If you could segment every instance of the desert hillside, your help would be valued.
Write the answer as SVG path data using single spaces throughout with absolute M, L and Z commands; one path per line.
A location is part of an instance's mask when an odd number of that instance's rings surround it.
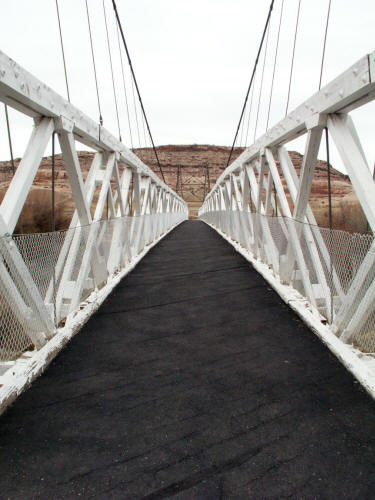
M 196 218 L 198 209 L 202 203 L 205 194 L 225 168 L 230 148 L 222 146 L 206 145 L 169 145 L 158 147 L 158 153 L 167 184 L 177 191 L 188 203 L 191 218 Z M 17 231 L 22 232 L 41 232 L 50 230 L 51 224 L 50 210 L 51 206 L 51 157 L 45 157 L 42 162 L 24 208 Z M 335 228 L 356 232 L 366 232 L 367 224 L 348 177 L 332 168 L 332 191 L 333 223 Z M 67 175 L 61 155 L 57 155 L 55 159 L 56 225 L 57 229 L 64 229 L 69 225 L 74 207 Z M 319 226 L 328 226 L 328 203 L 327 166 L 325 162 L 319 161 L 313 184 L 310 201 Z M 10 161 L 0 162 L 0 198 L 1 200 L 12 177 Z M 158 174 L 159 170 L 152 150 L 147 148 L 133 150 L 137 155 Z M 86 177 L 94 153 L 89 152 L 78 152 L 84 179 Z M 291 158 L 299 173 L 303 156 L 296 152 L 291 152 Z M 233 161 L 243 150 L 237 147 L 232 158 Z M 15 166 L 19 164 L 18 158 Z

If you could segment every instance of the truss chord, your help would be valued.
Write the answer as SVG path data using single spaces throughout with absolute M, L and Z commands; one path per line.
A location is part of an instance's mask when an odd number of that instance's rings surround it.
M 284 4 L 284 0 L 282 0 L 280 15 L 279 23 L 275 53 L 274 61 L 272 78 L 271 85 L 270 96 L 268 109 L 266 125 L 266 132 L 268 129 L 271 106 L 273 94 L 274 79 L 275 75 L 277 61 L 279 42 L 281 28 L 283 12 Z
M 118 127 L 119 139 L 121 143 L 121 136 L 120 123 L 118 109 L 117 98 L 115 86 L 114 75 L 110 44 L 106 13 L 105 4 L 105 0 L 103 0 L 102 3 L 103 7 L 103 11 L 105 23 L 108 50 L 110 63 L 113 91 L 115 104 L 116 114 Z
M 89 13 L 88 4 L 87 0 L 85 0 L 88 26 L 90 42 L 92 59 L 93 65 L 94 74 L 96 90 L 97 100 L 99 115 L 99 122 L 101 127 L 103 124 L 103 119 L 101 109 L 101 108 L 98 85 L 97 73 L 96 68 L 94 51 L 92 35 L 90 19 Z
M 123 83 L 124 92 L 126 107 L 127 113 L 127 117 L 129 130 L 131 147 L 133 150 L 133 140 L 131 126 L 129 111 L 128 101 L 126 88 L 125 75 L 123 62 L 121 46 L 120 42 L 119 29 L 117 23 L 116 24 L 117 35 L 119 51 L 121 67 Z
M 63 41 L 61 24 L 60 15 L 59 11 L 58 0 L 55 0 L 58 22 L 60 37 L 60 39 L 62 54 L 64 68 L 66 87 L 68 100 L 70 103 L 70 95 L 68 82 L 67 71 L 65 56 L 64 47 Z
M 326 23 L 324 39 L 323 46 L 321 64 L 320 72 L 319 85 L 319 91 L 321 88 L 322 77 L 325 55 L 326 45 L 328 29 L 329 20 L 330 16 L 331 4 L 331 0 L 329 0 L 327 15 L 326 19 Z
M 271 0 L 267 17 L 265 25 L 263 31 L 260 44 L 258 50 L 251 77 L 250 81 L 245 98 L 240 117 L 237 127 L 235 135 L 229 155 L 227 162 L 226 167 L 229 165 L 233 152 L 237 137 L 246 106 L 248 98 L 253 81 L 255 73 L 258 63 L 263 44 L 266 33 L 270 20 L 274 3 L 274 0 Z
M 301 0 L 299 0 L 298 7 L 296 22 L 294 39 L 292 56 L 290 74 L 288 91 L 286 109 L 285 116 L 287 116 L 288 112 L 290 96 L 291 87 L 294 64 L 294 61 L 296 44 L 299 21 L 300 9 L 301 4 Z
M 149 124 L 143 104 L 142 100 L 137 81 L 135 75 L 130 56 L 126 42 L 122 26 L 117 9 L 115 0 L 112 0 L 112 3 L 115 14 L 120 32 L 121 35 L 131 71 L 141 107 L 146 124 L 147 128 L 150 138 L 159 169 L 163 180 L 165 183 L 165 178 L 154 142 Z

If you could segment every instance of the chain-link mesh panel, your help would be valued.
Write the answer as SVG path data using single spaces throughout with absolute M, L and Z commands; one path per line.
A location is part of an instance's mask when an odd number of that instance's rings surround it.
M 43 332 L 45 328 L 39 312 L 34 305 L 39 291 L 32 279 L 15 243 L 10 237 L 2 237 L 0 243 L 0 361 L 14 359 L 27 348 L 32 348 L 36 340 L 44 338 Z
M 28 349 L 33 347 L 33 343 L 27 334 L 27 325 L 25 325 L 22 317 L 23 311 L 19 311 L 15 300 L 10 297 L 6 288 L 3 279 L 0 278 L 1 282 L 0 295 L 0 361 L 5 361 L 15 359 L 23 352 Z M 1 270 L 1 275 L 5 272 L 2 268 Z M 2 263 L 0 267 L 4 267 Z
M 12 238 L 16 245 L 31 275 L 34 282 L 37 286 L 40 293 L 43 299 L 46 297 L 47 291 L 51 283 L 59 256 L 66 237 L 67 231 L 45 233 L 37 234 L 14 235 Z
M 182 212 L 146 215 L 135 217 L 128 216 L 98 221 L 86 226 L 50 233 L 17 235 L 0 238 L 0 362 L 17 358 L 23 351 L 43 344 L 53 332 L 47 330 L 47 324 L 61 325 L 74 306 L 73 297 L 78 294 L 79 301 L 83 301 L 98 287 L 104 286 L 110 276 L 122 269 L 148 246 L 173 226 L 185 219 L 187 215 Z M 98 274 L 98 266 L 102 271 Z
M 346 322 L 339 323 L 338 336 L 344 332 L 349 341 L 365 352 L 375 352 L 375 243 L 373 235 L 363 234 L 353 234 L 348 232 L 315 226 L 282 217 L 274 217 L 239 211 L 212 211 L 201 215 L 201 219 L 217 228 L 270 267 L 276 275 L 284 275 L 279 271 L 291 258 L 293 263 L 291 276 L 287 284 L 292 286 L 302 295 L 307 297 L 306 282 L 307 278 L 313 294 L 312 299 L 320 313 L 327 319 L 328 323 L 335 325 L 336 318 L 341 318 L 345 312 Z

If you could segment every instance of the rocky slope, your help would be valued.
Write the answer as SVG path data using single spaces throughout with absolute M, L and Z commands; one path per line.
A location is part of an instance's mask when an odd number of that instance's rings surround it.
M 190 217 L 195 218 L 205 194 L 225 168 L 230 148 L 221 146 L 201 145 L 170 145 L 158 147 L 158 154 L 167 184 L 177 191 L 189 203 Z M 51 224 L 51 157 L 45 157 L 42 162 L 24 208 L 17 231 L 28 232 L 36 232 L 50 230 Z M 333 224 L 335 228 L 356 232 L 365 232 L 367 228 L 366 221 L 348 178 L 332 168 L 332 190 Z M 55 159 L 56 225 L 58 229 L 66 228 L 71 218 L 74 207 L 68 180 L 61 155 L 57 155 Z M 328 227 L 328 200 L 327 167 L 325 162 L 319 161 L 316 171 L 310 199 L 311 204 L 319 225 Z M 10 162 L 0 162 L 0 198 L 1 200 L 12 177 Z M 152 150 L 147 148 L 133 150 L 133 151 L 158 174 L 159 170 Z M 84 179 L 89 169 L 93 154 L 88 152 L 80 152 L 79 157 Z M 298 152 L 291 152 L 291 158 L 299 173 L 303 157 Z M 237 148 L 232 157 L 232 161 L 241 153 L 243 149 Z

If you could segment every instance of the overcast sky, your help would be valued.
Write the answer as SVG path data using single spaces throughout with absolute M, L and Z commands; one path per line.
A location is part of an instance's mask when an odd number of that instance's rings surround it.
M 210 144 L 231 145 L 269 6 L 269 0 L 116 0 L 134 67 L 156 144 Z M 55 0 L 0 0 L 1 12 L 0 49 L 63 96 L 66 92 L 56 13 Z M 375 0 L 332 0 L 332 4 L 323 77 L 323 85 L 341 73 L 361 57 L 375 49 Z M 94 119 L 99 120 L 84 0 L 59 0 L 71 98 L 73 103 Z M 317 91 L 328 0 L 302 0 L 289 111 Z M 105 127 L 117 136 L 117 128 L 105 33 L 102 0 L 88 0 L 93 33 L 101 103 Z M 274 124 L 284 116 L 298 0 L 285 0 L 270 122 Z M 265 128 L 281 0 L 276 0 L 270 28 L 267 60 L 257 133 L 259 137 Z M 110 0 L 105 0 L 108 19 L 123 142 L 130 146 L 114 17 Z M 375 108 L 373 104 L 354 114 L 370 165 L 375 161 L 375 144 L 372 124 Z M 29 120 L 21 120 L 14 111 L 11 115 L 15 154 L 22 155 L 30 124 Z M 2 160 L 8 157 L 4 111 L 0 110 L 0 153 Z M 131 107 L 134 146 L 138 145 L 132 98 L 129 103 Z M 127 97 L 132 97 L 129 74 L 126 66 Z M 260 70 L 256 81 L 254 104 L 258 102 Z M 248 146 L 253 141 L 254 119 L 250 124 Z

